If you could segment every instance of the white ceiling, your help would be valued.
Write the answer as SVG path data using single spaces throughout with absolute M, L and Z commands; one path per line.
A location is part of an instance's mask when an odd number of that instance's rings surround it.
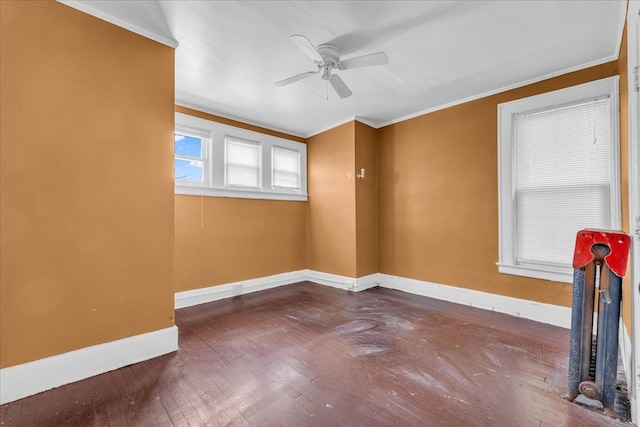
M 176 46 L 176 103 L 300 136 L 309 136 L 356 118 L 375 128 L 453 104 L 617 58 L 625 16 L 626 0 L 550 1 L 172 1 L 145 1 L 59 0 L 66 4 L 169 45 Z M 389 64 L 367 68 L 337 71 L 354 95 L 341 100 L 318 74 L 285 87 L 275 87 L 275 81 L 315 69 L 314 63 L 288 37 L 293 34 L 303 34 L 315 45 L 331 43 L 338 47 L 342 59 L 379 51 L 387 52 Z

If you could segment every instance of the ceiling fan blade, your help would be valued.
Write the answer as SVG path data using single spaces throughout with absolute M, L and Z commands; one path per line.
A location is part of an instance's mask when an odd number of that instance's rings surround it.
M 303 79 L 311 76 L 317 74 L 317 72 L 309 71 L 311 72 L 307 72 L 285 79 L 281 80 L 275 83 L 277 87 L 278 86 L 285 86 L 287 85 Z
M 315 61 L 322 62 L 323 58 L 313 45 L 306 37 L 302 35 L 295 34 L 290 36 L 290 39 L 306 54 Z
M 386 53 L 382 52 L 373 53 L 365 55 L 352 58 L 339 62 L 338 68 L 343 70 L 364 67 L 378 65 L 385 65 L 388 61 L 388 57 Z
M 329 80 L 332 86 L 337 93 L 341 98 L 346 98 L 352 95 L 351 91 L 341 78 L 337 74 L 333 74 Z

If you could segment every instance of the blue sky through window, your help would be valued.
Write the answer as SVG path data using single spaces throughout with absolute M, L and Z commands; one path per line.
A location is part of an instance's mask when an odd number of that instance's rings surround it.
M 174 161 L 174 176 L 175 180 L 186 181 L 203 182 L 203 162 L 195 159 L 202 159 L 202 140 L 201 138 L 175 133 L 174 151 L 176 157 Z M 183 156 L 188 157 L 192 159 L 179 158 Z

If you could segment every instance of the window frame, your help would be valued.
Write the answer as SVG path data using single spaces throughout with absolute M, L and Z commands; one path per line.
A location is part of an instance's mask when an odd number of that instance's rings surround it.
M 224 149 L 225 153 L 224 162 L 224 188 L 228 189 L 239 190 L 259 191 L 262 187 L 262 144 L 258 141 L 253 141 L 236 137 L 227 134 L 224 139 Z M 233 143 L 256 147 L 258 156 L 257 173 L 257 186 L 249 186 L 238 184 L 232 184 L 228 182 L 228 165 L 229 143 Z
M 496 264 L 500 273 L 515 275 L 559 282 L 573 283 L 573 269 L 555 264 L 533 263 L 517 263 L 516 258 L 516 224 L 515 220 L 516 210 L 514 193 L 515 189 L 515 178 L 513 166 L 515 161 L 514 142 L 514 117 L 519 114 L 560 107 L 594 99 L 606 97 L 610 99 L 610 165 L 610 201 L 611 229 L 621 229 L 620 161 L 619 102 L 619 76 L 615 76 L 587 83 L 504 103 L 498 105 L 498 191 L 499 235 L 499 260 Z
M 272 166 L 271 171 L 271 188 L 275 189 L 287 191 L 300 191 L 302 184 L 301 174 L 302 166 L 302 160 L 300 151 L 294 150 L 276 144 L 272 146 L 271 153 L 271 162 Z M 275 168 L 273 167 L 275 152 L 277 150 L 288 151 L 298 153 L 298 168 L 299 178 L 298 187 L 288 187 L 278 186 L 274 184 L 275 180 Z
M 210 168 L 208 163 L 209 153 L 209 141 L 210 137 L 207 133 L 197 129 L 193 129 L 185 126 L 176 126 L 174 132 L 174 140 L 175 138 L 175 134 L 181 134 L 187 136 L 195 137 L 201 140 L 201 158 L 196 158 L 189 156 L 175 154 L 175 145 L 174 148 L 174 162 L 176 159 L 185 160 L 190 160 L 201 161 L 203 164 L 203 182 L 184 180 L 173 180 L 176 182 L 180 182 L 182 186 L 197 187 L 204 187 L 208 185 L 209 179 L 209 170 Z
M 204 183 L 174 180 L 174 193 L 180 195 L 192 195 L 221 197 L 279 200 L 300 201 L 308 201 L 307 186 L 307 149 L 306 144 L 224 124 L 180 113 L 175 113 L 175 133 L 185 132 L 194 136 L 208 138 L 203 142 L 207 147 L 202 150 L 205 158 Z M 247 142 L 259 144 L 259 187 L 226 186 L 226 138 Z M 299 189 L 272 186 L 272 151 L 273 147 L 283 148 L 300 153 L 300 185 Z

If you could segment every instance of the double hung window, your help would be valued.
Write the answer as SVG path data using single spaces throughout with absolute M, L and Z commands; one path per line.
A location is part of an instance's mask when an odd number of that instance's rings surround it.
M 205 155 L 207 137 L 203 135 L 199 135 L 195 132 L 191 132 L 187 130 L 177 129 L 174 135 L 174 179 L 180 182 L 184 182 L 202 184 L 205 178 L 205 173 L 204 169 L 206 160 Z
M 582 228 L 616 229 L 620 228 L 620 207 L 617 76 L 557 91 L 499 105 L 499 157 L 500 251 L 499 272 L 565 282 L 572 282 L 572 260 L 576 234 Z
M 272 185 L 276 188 L 299 190 L 300 188 L 301 175 L 300 168 L 301 165 L 300 152 L 296 150 L 293 150 L 277 146 L 273 146 L 272 151 Z

